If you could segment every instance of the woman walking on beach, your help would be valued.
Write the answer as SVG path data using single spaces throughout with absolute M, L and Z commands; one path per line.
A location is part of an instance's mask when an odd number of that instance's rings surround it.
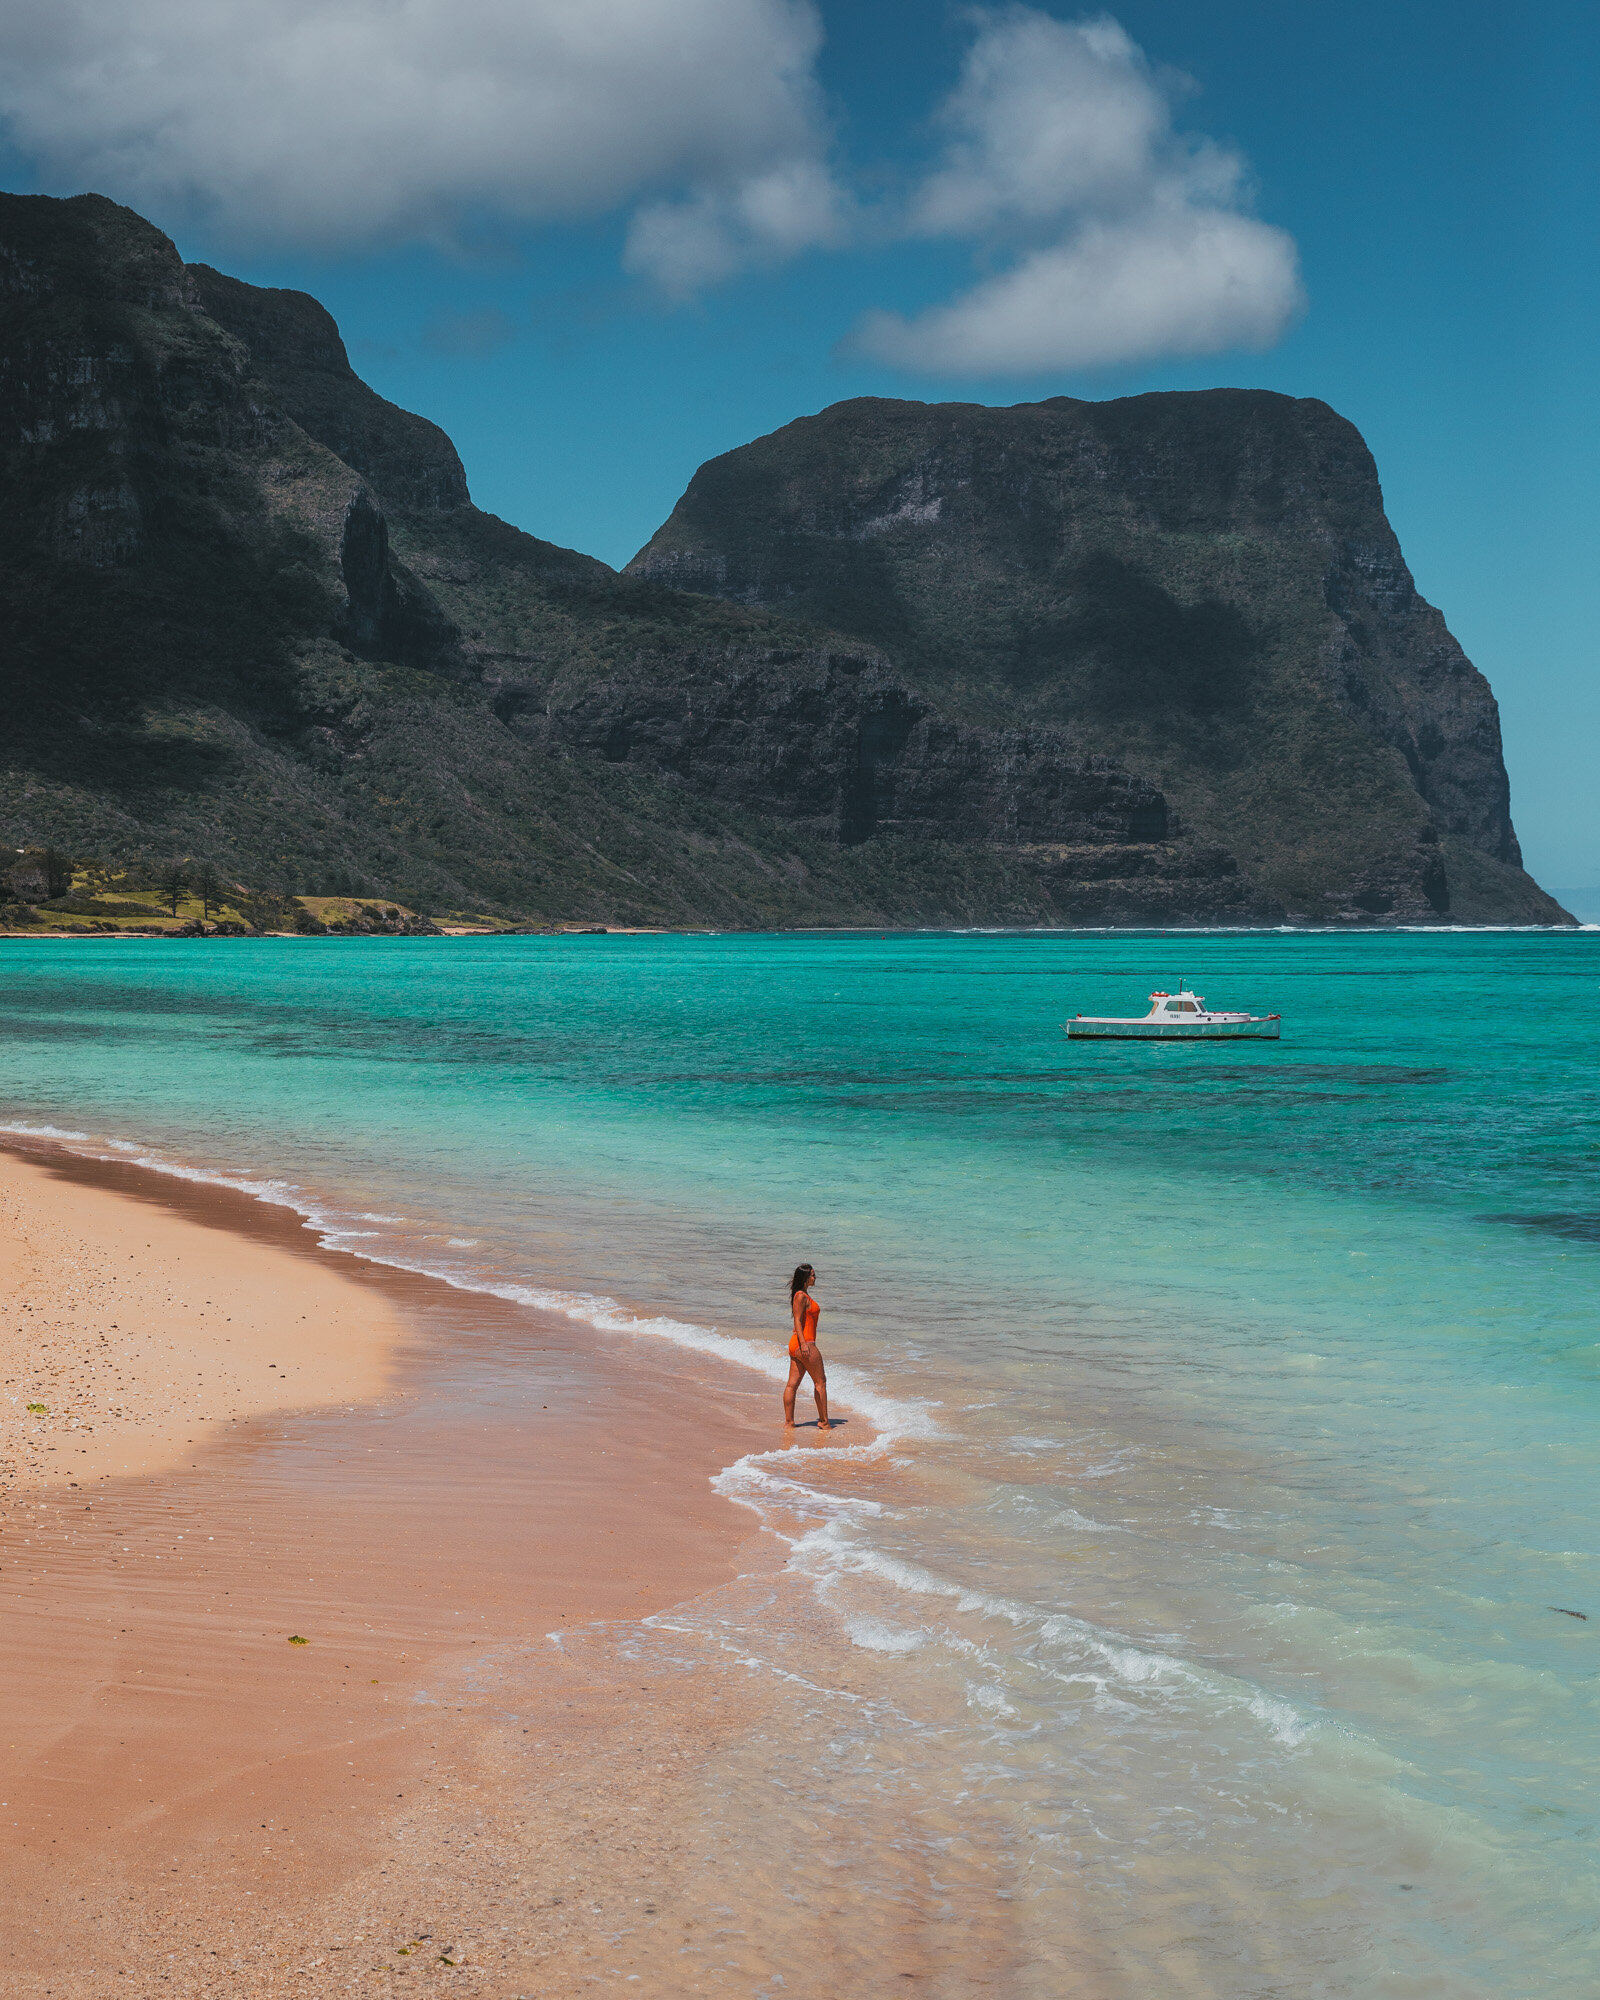
M 815 1336 L 821 1307 L 809 1294 L 809 1287 L 817 1281 L 814 1266 L 803 1264 L 796 1268 L 790 1283 L 793 1330 L 789 1345 L 790 1373 L 783 1397 L 785 1427 L 793 1428 L 796 1392 L 804 1376 L 809 1375 L 812 1380 L 817 1411 L 817 1429 L 831 1429 L 828 1415 L 825 1370 Z

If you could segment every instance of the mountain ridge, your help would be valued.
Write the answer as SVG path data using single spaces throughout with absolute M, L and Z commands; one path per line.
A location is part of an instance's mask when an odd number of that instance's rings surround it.
M 527 535 L 474 507 L 456 449 L 437 426 L 387 403 L 355 375 L 332 317 L 308 295 L 264 290 L 183 260 L 154 226 L 103 198 L 0 197 L 0 418 L 0 583 L 11 637 L 8 748 L 0 778 L 0 832 L 16 846 L 49 846 L 144 864 L 187 852 L 265 890 L 383 894 L 409 906 L 539 920 L 723 925 L 1272 921 L 1284 906 L 1217 836 L 1067 713 L 1010 713 L 908 670 L 898 648 L 833 621 L 632 574 Z

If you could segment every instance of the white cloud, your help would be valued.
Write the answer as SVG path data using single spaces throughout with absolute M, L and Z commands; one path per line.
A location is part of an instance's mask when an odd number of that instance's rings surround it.
M 869 315 L 859 333 L 864 346 L 885 360 L 928 373 L 1037 374 L 1064 367 L 1094 367 L 1151 358 L 1263 345 L 1276 336 L 1300 304 L 1293 245 L 1284 233 L 1236 214 L 1212 210 L 1087 224 L 1069 242 L 1037 250 L 957 300 L 908 320 L 886 312 Z
M 842 243 L 848 232 L 847 201 L 820 160 L 796 159 L 723 188 L 702 187 L 687 199 L 651 202 L 636 212 L 630 223 L 624 254 L 625 269 L 654 278 L 671 295 L 683 297 L 727 276 L 745 264 L 778 261 L 813 246 Z
M 928 234 L 970 234 L 1013 218 L 1053 218 L 1072 205 L 1111 206 L 1137 200 L 1148 183 L 1153 155 L 1167 133 L 1169 115 L 1165 99 L 1153 86 L 1141 55 L 1117 23 L 1103 19 L 1067 25 L 1039 13 L 1021 10 L 985 17 L 956 90 L 940 111 L 940 122 L 952 135 L 943 164 L 927 178 L 914 205 L 913 226 Z
M 1237 154 L 1208 141 L 1181 138 L 1172 128 L 1171 99 L 1183 80 L 1157 78 L 1120 26 L 1105 16 L 1070 23 L 1018 6 L 974 15 L 978 31 L 958 85 L 939 115 L 949 136 L 943 158 L 913 195 L 906 226 L 913 235 L 972 237 L 1014 261 L 958 299 L 908 319 L 888 312 L 871 313 L 857 331 L 858 345 L 895 365 L 935 373 L 1022 374 L 1270 344 L 1302 304 L 1295 247 L 1289 235 L 1242 212 L 1247 169 Z
M 837 201 L 825 164 L 827 137 L 813 68 L 822 33 L 813 0 L 11 0 L 0 12 L 0 114 L 10 138 L 57 188 L 95 187 L 172 223 L 202 220 L 223 236 L 330 248 L 418 238 L 447 239 L 483 215 L 538 221 L 586 217 L 643 199 L 630 254 L 632 266 L 676 284 L 695 261 L 712 276 L 751 256 L 786 254 L 835 232 Z M 692 219 L 673 239 L 668 200 Z M 682 248 L 698 227 L 700 250 Z

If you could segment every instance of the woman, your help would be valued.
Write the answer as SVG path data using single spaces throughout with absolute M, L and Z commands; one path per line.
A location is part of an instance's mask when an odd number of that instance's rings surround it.
M 815 1336 L 821 1307 L 809 1294 L 809 1287 L 816 1282 L 815 1268 L 808 1264 L 796 1267 L 791 1282 L 791 1302 L 793 1329 L 789 1345 L 790 1373 L 783 1397 L 785 1427 L 793 1428 L 796 1392 L 804 1376 L 809 1375 L 812 1380 L 817 1411 L 817 1428 L 824 1431 L 831 1428 L 828 1415 L 825 1370 Z

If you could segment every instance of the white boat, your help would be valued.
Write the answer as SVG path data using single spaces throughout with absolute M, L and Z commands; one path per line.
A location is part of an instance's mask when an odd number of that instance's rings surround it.
M 1147 1016 L 1122 1018 L 1077 1016 L 1064 1024 L 1070 1039 L 1280 1039 L 1280 1015 L 1254 1016 L 1246 1013 L 1209 1010 L 1203 997 L 1181 984 L 1176 995 L 1162 990 L 1150 994 L 1151 1010 Z

